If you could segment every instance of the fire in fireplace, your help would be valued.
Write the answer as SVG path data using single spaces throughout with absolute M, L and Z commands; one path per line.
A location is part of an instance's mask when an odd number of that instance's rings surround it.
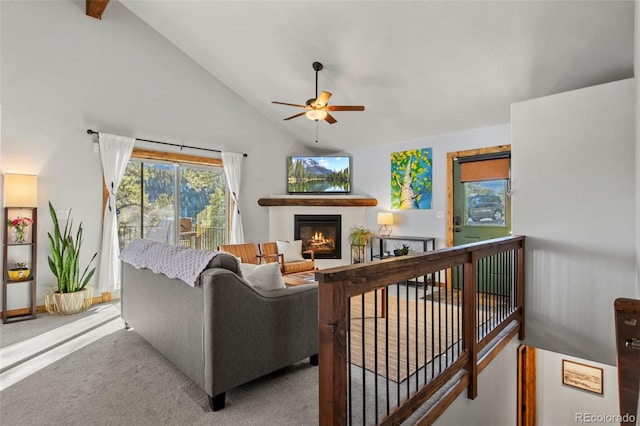
M 313 250 L 315 258 L 320 259 L 341 259 L 341 215 L 294 215 L 294 238 L 297 240 L 302 240 L 302 250 Z M 309 258 L 309 255 L 304 256 Z

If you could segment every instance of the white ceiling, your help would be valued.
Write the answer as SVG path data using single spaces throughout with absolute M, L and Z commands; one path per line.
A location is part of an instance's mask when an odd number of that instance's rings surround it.
M 121 0 L 123 4 L 248 102 L 302 142 L 321 149 L 354 149 L 510 122 L 510 103 L 626 78 L 633 77 L 634 1 L 521 1 L 326 1 L 220 1 L 216 0 L 182 1 L 173 0 L 157 1 Z M 336 124 L 314 123 L 303 116 L 286 122 L 281 119 L 302 111 L 292 107 L 271 104 L 274 100 L 301 104 L 315 96 L 315 73 L 312 67 L 314 61 L 322 62 L 324 69 L 319 75 L 319 89 L 334 93 L 329 105 L 365 105 L 365 112 L 335 112 Z M 108 19 L 108 7 L 102 19 Z

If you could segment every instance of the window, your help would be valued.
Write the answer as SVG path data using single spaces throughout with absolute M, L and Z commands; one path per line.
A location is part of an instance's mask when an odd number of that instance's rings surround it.
M 227 186 L 224 171 L 220 160 L 166 153 L 155 153 L 151 151 L 134 150 L 118 190 L 116 204 L 118 220 L 118 230 L 121 250 L 133 240 L 143 238 L 173 244 L 177 244 L 203 250 L 215 250 L 218 245 L 227 243 L 228 237 L 228 207 Z
M 505 226 L 505 203 L 507 191 L 507 180 L 492 180 L 469 182 L 464 183 L 466 207 L 467 226 Z

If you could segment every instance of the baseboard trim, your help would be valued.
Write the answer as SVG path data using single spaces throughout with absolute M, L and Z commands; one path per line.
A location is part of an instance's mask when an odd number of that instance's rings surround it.
M 92 300 L 92 305 L 111 302 L 112 300 L 112 292 L 102 292 L 101 296 L 93 297 Z M 18 308 L 20 309 L 7 310 L 7 316 L 8 318 L 24 316 L 30 314 L 30 308 Z M 42 314 L 47 312 L 45 305 L 36 305 L 36 314 Z M 0 315 L 2 315 L 1 311 Z

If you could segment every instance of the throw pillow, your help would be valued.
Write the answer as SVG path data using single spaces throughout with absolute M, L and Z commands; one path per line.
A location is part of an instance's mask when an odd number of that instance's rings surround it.
M 260 290 L 267 291 L 283 288 L 286 288 L 280 269 L 280 265 L 276 262 L 258 265 L 242 263 L 240 266 L 243 278 L 253 286 Z
M 239 267 L 240 265 L 240 274 L 237 274 L 241 276 L 245 279 L 247 281 L 246 277 L 252 272 L 253 272 L 258 265 L 245 263 L 240 262 Z
M 279 254 L 283 254 L 285 263 L 305 260 L 302 254 L 302 240 L 296 240 L 292 242 L 276 240 L 277 249 Z

